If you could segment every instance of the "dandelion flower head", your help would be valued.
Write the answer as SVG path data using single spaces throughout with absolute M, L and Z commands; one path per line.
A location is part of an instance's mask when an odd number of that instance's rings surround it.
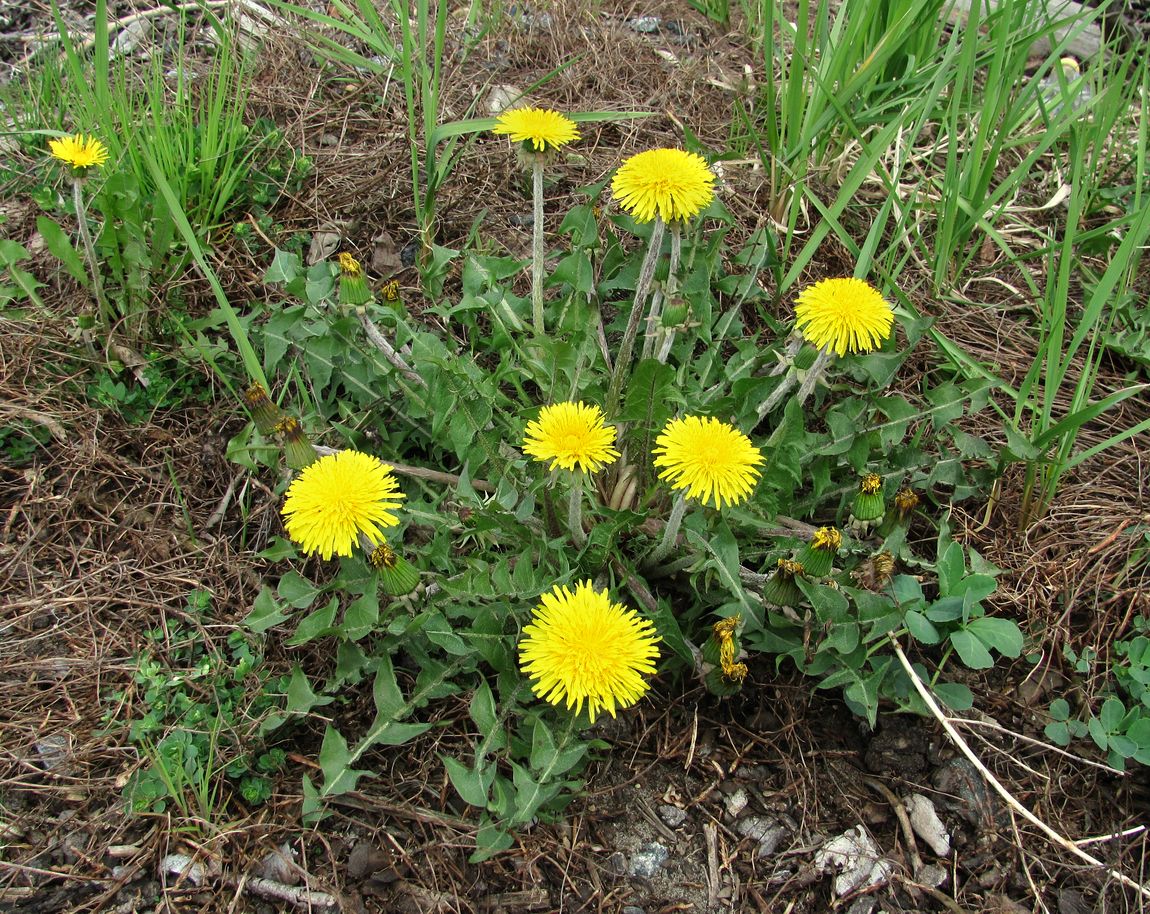
M 678 149 L 663 148 L 642 152 L 630 157 L 620 167 L 612 180 L 612 190 L 615 200 L 640 223 L 652 221 L 658 215 L 665 223 L 678 219 L 686 220 L 699 214 L 709 205 L 714 195 L 713 187 L 715 176 L 701 156 Z
M 761 471 L 755 467 L 765 461 L 760 450 L 752 444 L 749 438 L 731 425 L 710 417 L 689 416 L 670 420 L 656 440 L 654 465 L 663 468 L 658 477 L 669 482 L 673 489 L 686 489 L 688 496 L 706 503 L 713 498 L 716 507 L 721 508 L 723 503 L 736 504 L 744 500 L 751 492 Z
M 623 605 L 611 601 L 607 590 L 596 591 L 589 579 L 576 585 L 574 591 L 558 584 L 550 592 L 543 594 L 519 645 L 520 666 L 532 681 L 533 692 L 547 702 L 580 712 L 585 702 L 591 722 L 603 709 L 614 718 L 617 709 L 634 705 L 650 687 L 644 676 L 655 673 L 659 639 L 651 623 Z
M 78 169 L 83 169 L 93 166 L 102 166 L 108 159 L 108 149 L 102 142 L 93 136 L 86 137 L 81 132 L 71 136 L 49 140 L 49 149 L 53 157 Z
M 866 495 L 874 495 L 879 493 L 882 488 L 882 477 L 875 473 L 866 473 L 860 478 L 859 487 L 860 493 Z
M 613 446 L 617 432 L 614 426 L 606 425 L 600 407 L 579 402 L 563 402 L 543 408 L 537 420 L 528 423 L 523 448 L 524 452 L 542 462 L 551 462 L 551 468 L 559 467 L 566 470 L 574 470 L 577 466 L 592 474 L 617 460 L 619 453 Z
M 877 290 L 863 280 L 852 278 L 824 279 L 804 289 L 796 300 L 796 326 L 815 347 L 832 351 L 840 357 L 848 353 L 861 353 L 873 351 L 890 335 L 893 322 L 893 310 Z
M 579 139 L 579 134 L 575 122 L 555 110 L 527 107 L 509 109 L 499 116 L 492 132 L 502 135 L 508 135 L 513 142 L 529 143 L 534 152 L 545 152 L 555 150 L 572 141 Z
M 334 555 L 349 556 L 361 535 L 376 546 L 385 540 L 380 528 L 397 525 L 398 519 L 392 512 L 403 498 L 390 466 L 370 455 L 348 450 L 321 457 L 305 468 L 290 485 L 282 511 L 288 536 L 300 545 L 306 554 L 319 554 L 325 561 Z

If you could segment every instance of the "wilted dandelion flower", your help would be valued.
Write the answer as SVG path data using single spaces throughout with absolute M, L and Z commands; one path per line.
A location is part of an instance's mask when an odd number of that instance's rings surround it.
M 699 214 L 709 205 L 714 195 L 713 188 L 715 176 L 701 156 L 681 150 L 665 148 L 645 151 L 629 157 L 617 171 L 612 182 L 612 193 L 617 202 L 640 223 L 648 222 L 658 216 L 665 222 L 681 219 L 686 220 Z
M 655 673 L 659 638 L 650 622 L 620 604 L 611 602 L 607 590 L 595 591 L 590 580 L 576 584 L 574 593 L 567 586 L 556 585 L 550 593 L 543 594 L 519 645 L 520 665 L 531 680 L 533 693 L 550 703 L 580 712 L 585 702 L 591 722 L 604 709 L 614 718 L 617 709 L 634 705 L 650 687 L 644 676 Z
M 859 488 L 852 507 L 852 514 L 857 521 L 872 521 L 881 518 L 886 510 L 882 490 L 882 477 L 875 473 L 866 473 L 860 479 Z
M 392 512 L 403 498 L 390 467 L 371 455 L 348 450 L 322 457 L 305 468 L 290 485 L 282 511 L 288 536 L 300 545 L 306 554 L 319 554 L 325 561 L 334 555 L 349 556 L 361 535 L 376 546 L 385 540 L 379 528 L 397 525 L 398 519 Z
M 748 437 L 731 425 L 710 417 L 689 416 L 670 420 L 656 440 L 654 465 L 664 469 L 658 475 L 676 489 L 685 489 L 688 496 L 706 503 L 713 498 L 715 507 L 741 502 L 750 494 L 761 472 L 755 467 L 765 461 L 759 449 L 753 445 Z
M 894 501 L 896 510 L 900 521 L 905 521 L 919 505 L 920 500 L 916 492 L 912 489 L 908 487 L 903 487 L 896 495 Z
M 542 462 L 551 461 L 551 468 L 559 467 L 568 470 L 574 470 L 576 466 L 592 474 L 615 461 L 620 454 L 613 446 L 617 432 L 614 426 L 606 425 L 599 406 L 568 401 L 544 407 L 537 420 L 528 423 L 523 448 L 524 452 Z
M 848 353 L 862 353 L 874 350 L 890 335 L 893 322 L 893 310 L 877 290 L 863 280 L 852 278 L 824 279 L 806 288 L 799 294 L 796 303 L 796 326 L 816 348 L 832 351 L 840 357 Z
M 49 140 L 49 148 L 52 156 L 76 169 L 84 169 L 94 166 L 103 166 L 109 155 L 106 145 L 93 136 L 86 136 L 80 132 L 72 136 Z
M 835 527 L 821 527 L 816 530 L 811 539 L 800 553 L 797 560 L 809 577 L 819 578 L 825 576 L 829 573 L 835 556 L 842 545 L 842 534 Z
M 555 150 L 570 142 L 580 138 L 575 122 L 555 110 L 527 107 L 506 110 L 499 117 L 493 132 L 502 135 L 508 135 L 512 141 L 530 144 L 531 149 L 536 152 L 545 152 Z

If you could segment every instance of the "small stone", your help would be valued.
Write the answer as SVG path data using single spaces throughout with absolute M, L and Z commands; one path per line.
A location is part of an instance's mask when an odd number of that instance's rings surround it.
M 608 873 L 615 876 L 622 876 L 626 874 L 627 870 L 627 862 L 626 857 L 622 852 L 616 851 L 609 856 L 605 863 L 605 868 Z
M 488 94 L 486 102 L 488 116 L 498 116 L 524 95 L 519 88 L 513 85 L 505 84 L 500 84 L 492 87 Z
M 672 828 L 677 828 L 685 823 L 688 817 L 688 813 L 684 810 L 678 807 L 668 804 L 661 804 L 658 808 L 658 815 L 665 824 Z
M 950 837 L 931 800 L 922 794 L 916 793 L 906 797 L 905 803 L 912 828 L 916 835 L 928 844 L 934 853 L 941 857 L 948 857 L 951 852 Z
M 643 878 L 650 878 L 655 874 L 667 859 L 669 855 L 668 849 L 660 844 L 652 842 L 643 845 L 632 855 L 628 871 L 631 876 Z
M 876 906 L 876 902 L 871 896 L 865 896 L 856 900 L 847 910 L 847 914 L 872 914 Z
M 788 834 L 789 830 L 787 826 L 775 818 L 764 816 L 751 815 L 741 819 L 735 824 L 735 829 L 741 836 L 758 842 L 756 856 L 761 859 L 774 853 Z
M 67 733 L 49 735 L 37 741 L 35 746 L 40 758 L 40 762 L 45 770 L 52 771 L 60 769 L 66 762 L 71 753 L 71 739 Z
M 884 884 L 888 881 L 894 869 L 890 861 L 883 858 L 864 828 L 860 825 L 825 843 L 815 856 L 814 865 L 823 872 L 836 873 L 834 881 L 834 894 L 840 898 L 852 892 Z
M 339 135 L 332 133 L 324 133 L 320 138 L 319 142 L 321 146 L 330 147 L 337 146 L 340 141 Z
M 630 905 L 623 908 L 621 914 L 646 914 L 645 910 L 638 906 Z
M 945 884 L 949 875 L 948 871 L 943 867 L 936 864 L 929 864 L 924 866 L 915 874 L 915 878 L 918 883 L 929 886 L 933 888 L 938 888 Z
M 254 872 L 258 877 L 270 880 L 284 885 L 293 886 L 299 884 L 301 878 L 298 867 L 295 866 L 295 854 L 289 842 L 285 842 L 278 847 L 271 849 L 256 865 Z
M 724 805 L 728 815 L 732 818 L 737 818 L 740 814 L 747 806 L 749 802 L 749 797 L 745 788 L 740 787 L 724 798 Z
M 626 25 L 634 31 L 645 34 L 652 34 L 659 31 L 661 21 L 659 17 L 655 16 L 642 16 L 633 18 L 626 20 Z

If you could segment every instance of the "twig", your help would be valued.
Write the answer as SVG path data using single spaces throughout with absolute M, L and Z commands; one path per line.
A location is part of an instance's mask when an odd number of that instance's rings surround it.
M 704 832 L 707 849 L 708 870 L 707 875 L 707 910 L 713 910 L 717 907 L 720 884 L 718 845 L 718 832 L 717 827 L 712 821 L 704 824 Z
M 109 36 L 138 22 L 174 13 L 194 12 L 221 9 L 231 6 L 238 6 L 270 23 L 279 25 L 286 23 L 283 18 L 250 0 L 193 0 L 193 2 L 156 7 L 131 14 L 109 22 L 107 26 Z M 43 44 L 28 53 L 13 65 L 14 69 L 21 69 L 45 48 Z M 95 42 L 95 36 L 90 36 L 76 46 L 76 51 L 89 49 Z M 60 40 L 60 35 L 49 36 L 53 40 Z
M 917 877 L 923 866 L 923 861 L 919 852 L 915 835 L 904 804 L 885 784 L 874 778 L 863 776 L 863 782 L 882 795 L 890 805 L 898 820 L 905 839 L 907 843 L 913 873 Z
M 1007 804 L 1038 829 L 1051 841 L 1090 865 L 1105 870 L 1108 876 L 1137 891 L 1144 897 L 1150 898 L 1150 889 L 1108 866 L 1102 861 L 1081 850 L 1074 842 L 1065 837 L 1042 821 L 1011 794 L 985 766 L 939 707 L 933 696 L 912 666 L 897 639 L 891 637 L 891 644 L 901 665 L 930 711 L 940 723 L 956 746 Z
M 336 897 L 326 892 L 310 889 L 305 886 L 290 886 L 264 878 L 246 875 L 231 882 L 240 891 L 247 891 L 258 896 L 284 902 L 302 908 L 336 908 L 339 903 Z
M 1113 840 L 1124 837 L 1128 837 L 1142 833 L 1146 831 L 1147 825 L 1138 825 L 1122 831 L 1110 834 L 1081 839 L 1074 842 L 1079 847 L 1090 844 L 1107 842 Z
M 358 319 L 369 341 L 375 348 L 379 350 L 387 361 L 413 383 L 426 388 L 428 383 L 408 365 L 375 324 L 366 314 L 359 314 Z
M 462 477 L 442 471 L 402 464 L 389 460 L 383 461 L 397 473 L 415 478 L 419 478 L 448 485 L 457 485 L 462 481 Z M 497 489 L 492 483 L 482 479 L 471 479 L 469 483 L 473 489 L 492 495 Z M 340 449 L 322 445 L 312 444 L 313 448 L 318 455 L 325 456 L 338 453 Z
M 1129 776 L 1128 772 L 1119 772 L 1107 765 L 1082 757 L 1052 744 L 1016 732 L 1004 727 L 996 722 L 955 717 L 948 717 L 952 723 L 973 727 L 985 727 L 1013 737 L 1021 741 L 1067 757 L 1079 763 L 1099 768 L 1111 775 L 1123 777 Z

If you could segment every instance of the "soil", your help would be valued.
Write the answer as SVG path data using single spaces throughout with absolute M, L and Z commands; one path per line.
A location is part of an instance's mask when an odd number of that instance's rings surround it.
M 121 788 L 142 760 L 106 718 L 110 695 L 133 695 L 134 660 L 148 628 L 190 621 L 181 609 L 191 589 L 208 589 L 218 610 L 200 634 L 219 644 L 247 612 L 263 581 L 287 570 L 256 555 L 279 526 L 274 479 L 255 476 L 227 459 L 227 441 L 244 423 L 222 390 L 206 405 L 161 410 L 134 426 L 87 400 L 84 383 L 104 359 L 85 354 L 70 317 L 81 293 L 39 253 L 33 266 L 55 317 L 34 323 L 0 318 L 0 412 L 44 429 L 43 443 L 26 463 L 0 463 L 0 752 L 0 910 L 10 912 L 252 911 L 320 910 L 324 892 L 346 912 L 697 912 L 1100 911 L 1144 910 L 1140 894 L 1060 848 L 1001 802 L 934 719 L 883 714 L 872 732 L 830 693 L 817 693 L 794 671 L 759 660 L 741 694 L 721 702 L 691 683 L 662 678 L 635 712 L 595 727 L 604 743 L 563 823 L 523 829 L 513 849 L 481 864 L 468 864 L 479 822 L 448 786 L 439 757 L 444 741 L 467 739 L 459 728 L 373 756 L 371 767 L 385 774 L 338 800 L 320 827 L 300 827 L 300 778 L 314 768 L 322 722 L 299 729 L 270 803 L 207 831 L 181 831 L 178 817 L 128 815 Z M 1024 535 L 1013 529 L 1020 479 L 1007 475 L 998 502 L 957 504 L 949 520 L 957 535 L 1005 570 L 993 610 L 1023 622 L 1042 655 L 970 680 L 977 712 L 962 732 L 987 767 L 1018 800 L 1063 836 L 1079 840 L 1113 872 L 1146 877 L 1147 771 L 1111 772 L 1086 742 L 1067 755 L 1041 742 L 1045 707 L 1060 693 L 1088 701 L 1095 684 L 1074 678 L 1063 649 L 1110 643 L 1149 613 L 1146 564 L 1133 561 L 1149 518 L 1143 434 L 1082 465 L 1064 484 L 1049 515 Z M 443 118 L 459 118 L 484 105 L 491 84 L 528 85 L 555 60 L 573 61 L 549 86 L 549 102 L 563 108 L 647 109 L 665 116 L 600 125 L 588 139 L 579 185 L 603 179 L 624 151 L 681 143 L 681 123 L 714 149 L 725 145 L 749 47 L 684 4 L 658 3 L 659 28 L 643 33 L 627 23 L 652 11 L 631 4 L 569 0 L 482 39 L 473 55 L 452 55 Z M 293 36 L 270 35 L 251 104 L 253 116 L 271 116 L 317 165 L 309 186 L 275 212 L 284 232 L 339 228 L 351 249 L 367 263 L 382 245 L 394 254 L 412 241 L 403 110 L 373 76 L 321 73 Z M 478 141 L 444 187 L 438 231 L 443 244 L 460 248 L 475 224 L 517 256 L 528 249 L 530 203 L 513 162 Z M 1018 316 L 990 302 L 959 314 L 917 292 L 953 340 L 1006 375 L 1030 364 L 1030 335 L 1009 332 Z M 860 828 L 889 869 L 881 883 L 835 895 L 835 869 L 817 865 L 828 841 Z M 751 166 L 729 165 L 724 200 L 735 216 L 734 244 L 762 223 L 762 182 Z M 51 18 L 46 6 L 0 2 L 1 58 L 16 61 Z M 913 793 L 930 799 L 953 845 L 942 857 L 901 822 Z M 300 884 L 294 902 L 254 893 L 259 864 L 279 847 L 293 859 L 278 881 Z M 233 296 L 262 297 L 261 265 L 237 250 L 225 250 L 225 280 Z M 34 209 L 9 201 L 7 234 L 27 242 L 34 234 Z M 913 358 L 898 385 L 912 391 L 935 354 Z M 1128 401 L 1111 421 L 1130 426 L 1150 413 L 1146 402 Z M 278 670 L 308 660 L 268 642 Z M 1101 388 L 1121 386 L 1129 365 L 1108 364 Z M 436 712 L 444 721 L 467 721 L 465 698 Z M 64 14 L 80 25 L 91 8 L 76 2 Z M 567 195 L 577 184 L 562 177 L 549 193 Z M 833 247 L 817 269 L 839 271 Z M 417 295 L 414 274 L 401 271 L 406 294 Z M 1089 428 L 1084 447 L 1112 432 Z M 173 853 L 191 858 L 164 873 Z M 209 298 L 193 277 L 187 294 Z

